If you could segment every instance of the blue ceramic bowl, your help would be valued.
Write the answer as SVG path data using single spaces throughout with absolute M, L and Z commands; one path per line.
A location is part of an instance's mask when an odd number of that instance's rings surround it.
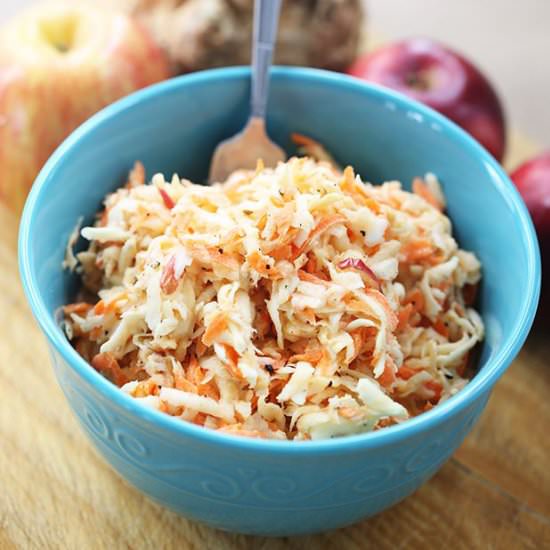
M 500 166 L 471 138 L 442 116 L 395 93 L 341 75 L 313 70 L 280 68 L 273 71 L 268 124 L 272 137 L 292 151 L 288 134 L 295 131 L 320 139 L 341 163 L 351 163 L 366 180 L 377 182 L 392 178 L 406 182 L 431 170 L 441 178 L 457 238 L 464 248 L 475 251 L 484 265 L 480 307 L 487 331 L 477 374 L 464 390 L 437 408 L 405 423 L 373 433 L 317 442 L 276 442 L 233 437 L 198 427 L 140 406 L 91 368 L 71 347 L 59 327 L 54 311 L 72 299 L 78 281 L 60 270 L 66 241 L 81 214 L 90 222 L 104 195 L 120 185 L 135 159 L 143 160 L 149 174 L 158 171 L 204 181 L 214 145 L 241 128 L 246 119 L 249 93 L 249 74 L 246 69 L 232 68 L 197 73 L 159 84 L 122 100 L 99 113 L 72 134 L 47 163 L 34 186 L 25 208 L 20 231 L 20 269 L 27 297 L 48 341 L 58 381 L 89 440 L 123 478 L 152 498 L 186 516 L 225 530 L 272 535 L 308 533 L 340 527 L 377 513 L 409 495 L 437 471 L 455 450 L 481 415 L 493 387 L 520 349 L 531 326 L 539 294 L 540 268 L 536 237 L 524 204 Z

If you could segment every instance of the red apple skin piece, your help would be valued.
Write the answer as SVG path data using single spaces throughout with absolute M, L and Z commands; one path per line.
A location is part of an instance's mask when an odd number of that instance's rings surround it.
M 550 235 L 550 151 L 547 151 L 527 161 L 514 170 L 511 174 L 512 179 L 526 204 L 535 225 L 541 244 L 549 245 Z
M 136 90 L 169 77 L 170 71 L 167 59 L 145 30 L 129 17 L 107 9 L 82 5 L 59 5 L 45 4 L 31 9 L 10 22 L 0 32 L 0 199 L 16 212 L 20 212 L 28 192 L 38 172 L 50 155 L 69 133 L 97 111 L 115 100 Z M 66 47 L 66 51 L 61 51 L 54 46 L 54 42 Z
M 504 155 L 506 138 L 506 129 L 504 113 L 499 98 L 490 83 L 475 66 L 458 53 L 432 40 L 423 38 L 414 38 L 383 47 L 360 58 L 348 69 L 348 74 L 391 88 L 431 107 L 454 121 L 481 143 L 497 160 L 501 161 Z

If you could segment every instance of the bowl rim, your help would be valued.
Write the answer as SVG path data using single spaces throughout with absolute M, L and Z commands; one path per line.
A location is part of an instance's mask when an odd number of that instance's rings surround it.
M 437 112 L 397 92 L 347 75 L 312 68 L 274 67 L 270 76 L 276 81 L 311 83 L 366 95 L 381 103 L 391 101 L 398 110 L 416 113 L 429 122 L 435 124 L 482 162 L 498 182 L 497 190 L 516 211 L 527 256 L 527 285 L 522 289 L 526 298 L 509 335 L 505 338 L 498 351 L 462 390 L 437 407 L 405 422 L 377 431 L 331 439 L 310 441 L 266 440 L 241 437 L 210 430 L 145 407 L 126 394 L 96 371 L 75 351 L 56 325 L 53 312 L 49 312 L 42 298 L 37 281 L 31 248 L 33 229 L 41 198 L 53 180 L 52 173 L 62 163 L 67 152 L 79 148 L 81 138 L 124 112 L 187 87 L 222 80 L 248 80 L 250 75 L 249 67 L 231 67 L 201 71 L 173 78 L 138 91 L 108 106 L 94 115 L 74 131 L 57 149 L 47 162 L 36 179 L 28 198 L 21 218 L 18 245 L 20 274 L 23 287 L 34 316 L 49 341 L 76 375 L 92 385 L 102 396 L 140 421 L 156 425 L 177 435 L 196 439 L 207 444 L 218 444 L 239 450 L 263 453 L 301 455 L 315 453 L 330 454 L 379 448 L 384 445 L 390 445 L 430 430 L 488 394 L 492 387 L 518 353 L 528 334 L 535 316 L 540 292 L 541 271 L 539 250 L 534 228 L 526 207 L 515 187 L 497 161 L 477 142 L 453 122 Z

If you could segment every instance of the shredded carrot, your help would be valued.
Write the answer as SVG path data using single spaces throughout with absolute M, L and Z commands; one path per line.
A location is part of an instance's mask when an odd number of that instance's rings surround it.
M 310 308 L 304 308 L 301 313 L 303 318 L 312 325 L 315 325 L 316 321 L 316 315 L 314 310 Z
M 199 395 L 209 397 L 217 401 L 220 399 L 220 393 L 218 388 L 214 380 L 210 380 L 208 383 L 199 385 L 196 391 Z
M 411 303 L 407 303 L 399 310 L 398 315 L 398 321 L 397 330 L 400 331 L 404 330 L 408 326 L 409 320 L 413 312 L 415 311 L 413 306 Z
M 192 355 L 189 360 L 188 365 L 186 371 L 186 375 L 187 379 L 196 386 L 200 385 L 204 376 L 203 370 L 201 368 L 196 356 Z
M 79 302 L 77 303 L 70 304 L 63 307 L 63 311 L 65 315 L 69 315 L 73 313 L 78 314 L 84 314 L 88 312 L 93 306 L 91 304 L 84 302 Z
M 249 264 L 252 268 L 263 276 L 272 279 L 276 279 L 281 277 L 279 270 L 275 267 L 270 265 L 270 258 L 262 255 L 259 251 L 255 251 L 247 256 L 247 260 Z
M 312 364 L 316 364 L 322 359 L 323 355 L 322 349 L 317 349 L 300 354 L 294 355 L 289 358 L 288 363 L 295 363 L 299 361 L 303 361 L 308 362 Z
M 167 263 L 163 269 L 161 276 L 160 282 L 160 286 L 162 290 L 165 294 L 171 294 L 175 292 L 178 286 L 178 282 L 175 276 L 175 256 L 171 256 Z
M 318 369 L 321 375 L 325 376 L 329 375 L 332 367 L 332 358 L 329 352 L 326 347 L 322 347 L 322 357 L 317 365 L 317 369 Z
M 309 137 L 299 133 L 293 132 L 291 135 L 291 139 L 296 145 L 301 146 L 309 147 L 313 146 L 317 146 L 320 144 L 313 139 Z
M 346 174 L 346 170 L 340 183 L 340 189 L 345 193 L 349 195 L 360 204 L 367 206 L 374 214 L 381 214 L 381 204 L 367 193 L 365 186 L 356 182 L 353 170 L 352 170 Z
M 121 300 L 127 298 L 127 293 L 124 291 L 117 295 L 107 302 L 100 300 L 95 304 L 94 309 L 94 314 L 101 315 L 111 313 L 115 313 L 117 310 L 117 303 Z
M 291 244 L 283 244 L 270 251 L 270 256 L 277 261 L 280 260 L 287 259 L 291 257 L 293 252 Z
M 417 240 L 412 240 L 404 246 L 403 246 L 401 251 L 405 258 L 405 261 L 409 263 L 424 261 L 432 257 L 436 251 L 436 249 L 431 242 L 425 239 L 415 239 Z
M 388 301 L 384 294 L 383 294 L 378 290 L 372 288 L 368 288 L 364 290 L 368 296 L 372 297 L 377 300 L 379 304 L 383 307 L 386 314 L 387 319 L 389 327 L 392 332 L 397 327 L 398 321 L 398 317 L 390 306 Z
M 406 295 L 403 301 L 404 305 L 410 304 L 415 312 L 419 312 L 420 313 L 424 311 L 425 303 L 425 299 L 423 294 L 420 289 L 414 289 Z
M 382 375 L 377 379 L 380 384 L 384 387 L 388 388 L 394 383 L 396 378 L 394 369 L 391 364 L 387 363 L 384 368 Z
M 121 369 L 118 362 L 111 353 L 107 352 L 103 353 L 100 353 L 94 356 L 91 361 L 92 366 L 99 372 L 111 379 L 117 386 L 122 386 L 128 381 Z
M 177 389 L 194 393 L 198 392 L 197 386 L 185 378 L 181 376 L 174 376 L 174 387 Z
M 220 311 L 212 320 L 207 327 L 205 332 L 202 337 L 201 342 L 206 346 L 211 346 L 214 342 L 227 328 L 228 324 L 228 320 L 226 314 Z
M 315 273 L 317 270 L 317 261 L 315 257 L 313 256 L 308 256 L 308 260 L 304 267 L 304 270 L 309 273 Z
M 201 339 L 197 339 L 195 342 L 195 352 L 198 358 L 202 357 L 206 352 L 208 348 L 202 341 Z
M 272 379 L 269 385 L 268 396 L 268 401 L 276 402 L 276 398 L 282 390 L 286 383 L 286 380 L 282 379 Z
M 320 220 L 302 245 L 295 250 L 292 259 L 298 258 L 310 245 L 313 241 L 325 231 L 331 227 L 338 224 L 344 224 L 347 220 L 343 215 L 339 214 L 333 214 L 335 215 L 328 216 Z
M 209 247 L 197 245 L 192 245 L 187 247 L 187 250 L 194 260 L 209 265 L 215 264 L 223 266 L 229 269 L 237 271 L 240 267 L 240 263 L 237 256 L 219 249 L 219 247 Z
M 207 418 L 207 415 L 201 412 L 199 412 L 193 417 L 192 421 L 193 423 L 198 425 L 203 426 Z
M 128 180 L 125 187 L 129 189 L 140 186 L 144 184 L 146 179 L 146 174 L 144 166 L 140 161 L 136 161 L 132 169 L 129 174 Z
M 357 408 L 347 407 L 342 407 L 338 408 L 338 414 L 344 418 L 348 419 L 352 419 L 358 416 L 362 416 L 362 411 L 355 409 Z
M 420 178 L 414 178 L 412 185 L 412 189 L 414 193 L 421 197 L 427 202 L 434 207 L 443 212 L 443 206 L 440 201 L 436 198 L 430 190 L 427 184 Z
M 245 380 L 243 375 L 238 366 L 239 356 L 237 352 L 233 347 L 226 345 L 224 346 L 229 362 L 225 364 L 225 366 L 231 375 L 236 379 L 241 381 Z
M 424 383 L 425 387 L 435 394 L 434 395 L 434 396 L 429 400 L 437 403 L 440 400 L 443 388 L 443 386 L 439 382 L 431 380 L 428 381 Z
M 327 279 L 326 275 L 321 272 L 315 274 L 307 272 L 303 270 L 298 270 L 297 272 L 298 278 L 302 281 L 308 282 L 325 286 L 330 286 L 330 282 Z
M 420 371 L 418 369 L 414 369 L 404 364 L 398 369 L 397 376 L 402 379 L 404 380 L 408 380 L 409 379 Z
M 99 326 L 92 328 L 92 329 L 89 333 L 89 337 L 91 341 L 96 341 L 102 336 L 104 332 L 101 326 Z

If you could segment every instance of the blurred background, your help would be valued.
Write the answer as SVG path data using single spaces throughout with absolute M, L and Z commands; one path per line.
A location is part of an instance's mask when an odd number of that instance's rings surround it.
M 438 0 L 367 0 L 369 26 L 389 40 L 421 35 L 437 39 L 458 49 L 478 64 L 494 83 L 503 101 L 509 118 L 517 128 L 522 129 L 545 146 L 550 147 L 550 2 L 546 0 L 483 0 L 442 1 Z M 26 7 L 35 4 L 38 0 L 1 0 L 0 5 L 0 24 Z M 130 0 L 112 0 L 110 4 L 128 4 Z
M 390 39 L 421 35 L 437 39 L 457 49 L 478 65 L 494 84 L 500 96 L 512 125 L 526 132 L 545 146 L 550 146 L 550 3 L 546 0 L 483 0 L 464 0 L 452 2 L 437 0 L 369 0 L 368 7 L 372 25 Z

